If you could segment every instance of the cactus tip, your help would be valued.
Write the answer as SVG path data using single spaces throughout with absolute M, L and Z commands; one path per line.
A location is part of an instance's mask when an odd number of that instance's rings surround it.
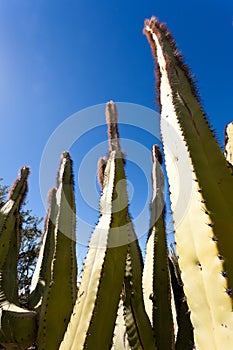
M 26 166 L 23 166 L 19 171 L 18 177 L 15 181 L 13 185 L 11 187 L 9 191 L 8 197 L 10 198 L 10 197 L 14 196 L 14 193 L 17 188 L 18 184 L 26 179 L 27 180 L 28 177 L 30 173 L 30 168 Z M 27 193 L 28 188 L 27 185 L 27 181 L 25 184 L 25 186 L 26 186 L 23 191 L 24 192 L 20 202 L 22 204 Z
M 173 57 L 177 62 L 178 66 L 183 70 L 190 85 L 192 92 L 196 99 L 200 102 L 200 98 L 196 84 L 193 76 L 190 71 L 189 67 L 184 62 L 183 54 L 179 51 L 172 35 L 165 23 L 159 22 L 158 18 L 154 17 L 150 19 L 145 20 L 143 32 L 146 36 L 151 46 L 153 56 L 156 62 L 157 60 L 157 48 L 154 40 L 153 35 L 157 35 L 156 36 L 160 42 L 161 46 L 165 46 L 164 45 L 166 41 L 170 47 L 172 51 Z M 155 70 L 157 86 L 158 96 L 160 89 L 161 73 L 159 67 L 157 65 L 157 69 Z M 168 54 L 169 55 L 165 55 L 166 63 L 169 69 L 171 65 L 172 58 L 171 60 L 172 55 Z M 158 101 L 158 102 L 160 106 L 160 101 Z
M 161 166 L 162 162 L 162 156 L 159 146 L 155 144 L 154 146 L 153 144 L 152 151 L 152 162 L 155 163 L 156 161 L 157 159 L 158 161 Z
M 113 101 L 109 101 L 106 105 L 106 119 L 108 126 L 108 135 L 109 141 L 110 151 L 119 150 L 120 150 L 119 138 L 118 123 L 118 114 L 116 105 Z
M 71 159 L 70 155 L 68 151 L 64 151 L 63 153 L 62 151 L 61 158 L 61 159 L 65 159 L 64 158 L 68 160 L 69 160 Z

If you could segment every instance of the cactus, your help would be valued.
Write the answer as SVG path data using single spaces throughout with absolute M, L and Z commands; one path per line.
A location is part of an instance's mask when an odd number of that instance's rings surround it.
M 58 174 L 57 182 L 56 199 L 57 213 L 54 230 L 55 245 L 51 265 L 51 276 L 50 281 L 46 285 L 41 305 L 37 341 L 39 349 L 57 349 L 63 337 L 69 321 L 76 298 L 77 290 L 77 274 L 76 251 L 75 231 L 76 227 L 76 214 L 74 198 L 73 182 L 72 163 L 69 155 L 66 151 L 62 156 L 60 167 Z M 59 304 L 58 313 L 54 312 Z
M 109 146 L 109 151 L 107 163 L 99 161 L 99 172 L 100 184 L 103 184 L 103 191 L 100 202 L 100 211 L 101 215 L 97 226 L 93 233 L 89 246 L 89 249 L 84 266 L 82 278 L 77 300 L 68 330 L 59 349 L 80 349 L 87 348 L 92 349 L 96 348 L 103 349 L 107 349 L 111 346 L 116 317 L 125 273 L 125 268 L 131 279 L 131 268 L 133 268 L 129 261 L 133 249 L 135 249 L 135 242 L 128 243 L 132 238 L 133 233 L 131 221 L 128 212 L 128 202 L 124 169 L 124 161 L 119 142 L 119 134 L 117 124 L 117 112 L 115 104 L 111 100 L 106 106 L 106 116 L 108 124 Z M 154 344 L 152 332 L 148 339 L 148 334 L 151 330 L 146 313 L 142 311 L 142 315 L 148 323 L 149 331 L 141 335 L 148 346 L 147 349 L 153 349 L 152 344 Z M 137 281 L 134 289 L 140 288 Z M 141 308 L 140 303 L 135 309 Z M 103 178 L 103 168 L 104 170 L 104 179 Z M 134 274 L 138 275 L 135 270 Z M 126 329 L 128 324 L 126 321 Z M 127 269 L 129 265 L 129 272 Z M 132 292 L 130 289 L 130 296 Z
M 154 56 L 157 62 L 157 83 L 161 113 L 161 130 L 164 147 L 165 159 L 171 194 L 171 201 L 175 226 L 175 234 L 181 275 L 194 329 L 195 343 L 198 349 L 231 349 L 233 342 L 233 320 L 231 291 L 233 287 L 233 259 L 232 250 L 233 228 L 233 181 L 229 167 L 211 130 L 199 101 L 198 94 L 188 69 L 177 49 L 174 40 L 165 25 L 160 23 L 156 18 L 146 21 L 144 31 L 151 45 Z M 181 182 L 185 183 L 187 177 L 191 177 L 192 183 L 190 190 L 191 194 L 187 209 L 181 221 L 179 221 L 179 209 L 176 204 L 179 181 L 175 175 L 175 165 L 179 166 L 182 165 Z M 167 150 L 172 151 L 172 157 Z M 187 193 L 183 193 L 184 198 Z
M 21 170 L 18 178 L 10 191 L 9 199 L 1 209 L 0 214 L 0 238 L 1 242 L 0 247 L 0 306 L 1 310 L 0 317 L 0 322 L 1 326 L 0 331 L 0 343 L 9 349 L 17 348 L 25 348 L 31 345 L 34 341 L 36 333 L 36 314 L 34 311 L 26 310 L 20 307 L 18 297 L 17 274 L 17 260 L 19 248 L 19 211 L 27 190 L 27 178 L 29 174 L 29 169 L 25 167 L 21 169 Z M 19 347 L 15 344 L 20 344 L 20 347 Z
M 28 310 L 21 307 L 18 300 L 17 279 L 17 260 L 19 241 L 18 233 L 19 211 L 27 189 L 27 177 L 29 173 L 29 168 L 23 168 L 11 191 L 9 199 L 1 209 L 0 215 L 1 233 L 0 231 L 1 246 L 0 285 L 1 295 L 0 299 L 1 313 L 0 343 L 8 349 L 24 349 L 37 342 L 38 349 L 57 349 L 62 339 L 70 317 L 76 297 L 76 282 L 77 274 L 75 232 L 75 209 L 73 189 L 72 163 L 68 153 L 63 153 L 58 176 L 57 188 L 51 191 L 51 199 L 46 224 L 46 230 L 37 265 L 32 280 L 31 291 L 28 302 Z M 66 295 L 61 301 L 61 294 Z
M 152 152 L 153 169 L 152 170 L 152 182 L 153 192 L 151 204 L 151 211 L 150 230 L 147 243 L 147 249 L 144 272 L 143 274 L 144 294 L 145 301 L 147 305 L 147 311 L 150 316 L 151 321 L 154 327 L 155 337 L 158 349 L 162 349 L 166 350 L 174 348 L 174 338 L 173 321 L 171 307 L 171 289 L 168 256 L 168 252 L 165 229 L 165 214 L 163 192 L 163 185 L 164 181 L 161 167 L 162 161 L 162 157 L 158 146 L 154 145 Z M 164 338 L 164 333 L 168 335 Z
M 152 151 L 152 190 L 150 229 L 147 237 L 145 264 L 129 212 L 125 170 L 125 156 L 120 146 L 117 107 L 111 100 L 106 106 L 106 117 L 108 126 L 109 148 L 107 156 L 99 159 L 98 166 L 99 183 L 102 190 L 100 201 L 100 217 L 91 237 L 80 284 L 77 289 L 77 270 L 75 233 L 76 215 L 72 162 L 68 151 L 62 154 L 57 180 L 57 186 L 49 192 L 49 207 L 45 223 L 45 231 L 28 298 L 27 309 L 19 304 L 17 280 L 17 258 L 19 246 L 19 211 L 27 190 L 28 167 L 24 167 L 10 192 L 9 199 L 0 211 L 0 343 L 7 349 L 25 349 L 34 344 L 40 350 L 104 349 L 123 350 L 186 350 L 233 349 L 233 315 L 232 311 L 233 259 L 231 252 L 233 228 L 232 122 L 226 128 L 225 157 L 216 141 L 200 104 L 196 87 L 168 29 L 156 19 L 146 20 L 144 31 L 151 44 L 153 54 L 157 62 L 157 76 L 158 98 L 161 110 L 161 130 L 175 229 L 176 249 L 172 246 L 171 251 L 167 248 L 163 186 L 164 180 L 161 168 L 163 158 L 158 146 L 154 145 Z M 181 193 L 181 205 L 175 205 Z M 175 171 L 177 167 L 180 171 L 180 181 Z M 184 185 L 183 191 L 178 187 Z

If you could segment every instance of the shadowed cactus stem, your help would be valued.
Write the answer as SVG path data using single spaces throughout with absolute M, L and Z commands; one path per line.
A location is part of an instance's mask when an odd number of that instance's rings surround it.
M 147 312 L 153 325 L 157 347 L 160 349 L 169 350 L 174 349 L 174 337 L 173 320 L 171 306 L 171 292 L 170 277 L 168 263 L 168 255 L 167 242 L 165 228 L 165 219 L 164 196 L 163 192 L 164 188 L 164 181 L 163 172 L 161 167 L 162 161 L 162 156 L 158 146 L 154 144 L 152 151 L 152 188 L 153 190 L 150 208 L 151 212 L 150 229 L 147 242 L 145 263 L 143 277 L 144 298 Z M 168 334 L 165 338 L 164 334 Z
M 0 343 L 8 349 L 23 349 L 32 345 L 36 336 L 36 313 L 20 307 L 18 296 L 17 271 L 17 262 L 19 250 L 19 232 L 20 216 L 19 212 L 27 191 L 27 180 L 29 173 L 29 169 L 25 167 L 21 169 L 21 170 L 18 178 L 10 191 L 9 198 L 0 211 L 0 238 L 1 242 L 0 247 L 0 306 L 1 310 L 0 317 Z

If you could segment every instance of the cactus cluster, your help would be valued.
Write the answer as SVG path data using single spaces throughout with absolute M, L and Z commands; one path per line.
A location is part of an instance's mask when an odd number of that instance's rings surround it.
M 144 32 L 149 40 L 155 60 L 159 102 L 161 113 L 161 129 L 174 223 L 176 248 L 168 249 L 166 237 L 164 192 L 164 178 L 161 166 L 163 160 L 162 153 L 156 144 L 152 150 L 152 197 L 150 207 L 150 229 L 147 237 L 145 262 L 142 254 L 129 212 L 125 170 L 125 156 L 121 149 L 118 127 L 117 106 L 111 101 L 106 104 L 106 117 L 108 126 L 109 148 L 107 156 L 99 159 L 98 166 L 99 181 L 102 191 L 100 202 L 100 217 L 91 237 L 80 284 L 77 288 L 76 233 L 76 216 L 72 162 L 68 152 L 62 153 L 56 187 L 50 191 L 44 235 L 27 302 L 27 309 L 19 304 L 17 280 L 17 261 L 19 246 L 19 212 L 27 191 L 28 167 L 23 167 L 9 194 L 9 198 L 0 211 L 0 344 L 7 349 L 26 349 L 33 345 L 40 350 L 101 350 L 174 350 L 208 349 L 229 350 L 233 349 L 233 320 L 232 299 L 233 277 L 233 220 L 232 123 L 226 126 L 225 157 L 213 134 L 200 104 L 197 91 L 188 68 L 185 64 L 168 29 L 155 18 L 145 21 Z M 176 169 L 182 169 L 179 173 L 180 179 L 176 175 Z M 186 190 L 185 184 L 189 185 L 189 194 Z M 184 184 L 183 192 L 180 183 Z

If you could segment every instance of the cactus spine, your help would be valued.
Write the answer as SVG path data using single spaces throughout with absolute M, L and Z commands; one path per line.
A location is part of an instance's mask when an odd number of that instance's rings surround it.
M 165 153 L 166 167 L 169 179 L 172 207 L 175 224 L 175 233 L 181 274 L 194 328 L 195 342 L 198 349 L 231 349 L 233 342 L 233 321 L 231 291 L 233 284 L 233 257 L 232 253 L 233 215 L 233 183 L 230 171 L 205 117 L 202 109 L 199 103 L 197 93 L 187 68 L 184 64 L 171 35 L 164 24 L 160 24 L 157 19 L 153 18 L 149 21 L 145 21 L 145 31 L 152 48 L 153 54 L 157 62 L 157 70 L 159 97 L 161 109 L 161 130 Z M 176 204 L 179 181 L 175 174 L 175 163 L 182 164 L 181 182 L 185 183 L 185 177 L 190 176 L 192 180 L 191 196 L 188 207 L 181 221 L 178 222 L 179 209 Z M 167 150 L 172 151 L 172 157 Z M 229 279 L 226 278 L 225 270 Z M 186 193 L 182 193 L 184 198 Z

